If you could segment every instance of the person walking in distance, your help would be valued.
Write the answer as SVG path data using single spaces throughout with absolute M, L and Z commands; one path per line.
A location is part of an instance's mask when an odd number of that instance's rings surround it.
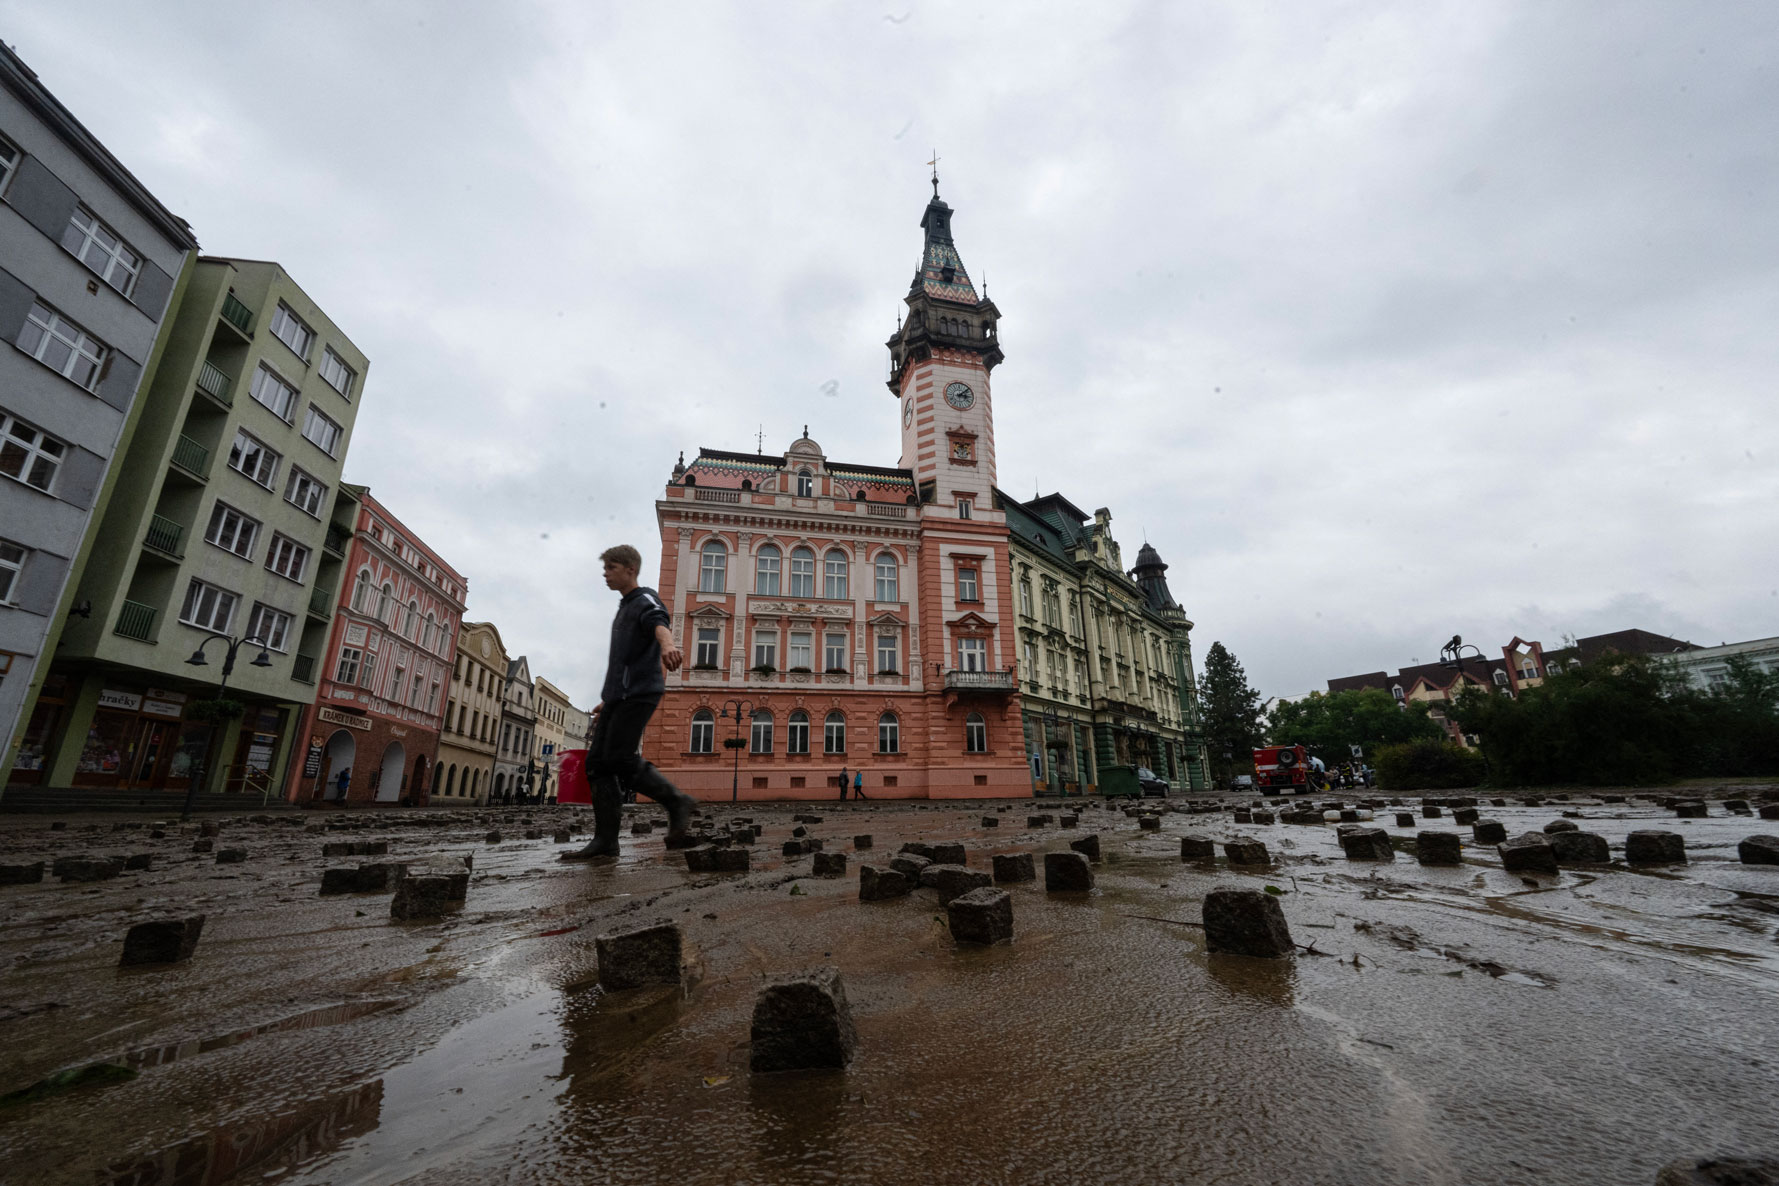
M 862 769 L 854 773 L 853 794 L 854 800 L 862 800 L 866 798 L 864 790 L 864 782 Z
M 638 753 L 642 735 L 665 690 L 664 672 L 679 669 L 684 657 L 670 633 L 671 617 L 654 590 L 638 585 L 641 553 L 630 545 L 618 545 L 601 554 L 606 585 L 622 596 L 612 624 L 610 652 L 600 703 L 593 708 L 594 727 L 585 761 L 595 821 L 595 837 L 585 848 L 563 856 L 564 861 L 618 856 L 622 801 L 625 787 L 653 799 L 667 810 L 669 821 L 666 846 L 684 847 L 695 803 Z
M 843 764 L 837 780 L 839 789 L 839 799 L 842 801 L 846 800 L 847 796 L 848 783 L 849 777 L 847 769 Z

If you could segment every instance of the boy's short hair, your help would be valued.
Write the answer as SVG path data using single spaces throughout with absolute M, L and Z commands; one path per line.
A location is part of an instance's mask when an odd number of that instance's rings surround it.
M 605 550 L 600 556 L 601 562 L 612 562 L 629 568 L 640 573 L 642 558 L 638 549 L 629 545 L 616 545 Z

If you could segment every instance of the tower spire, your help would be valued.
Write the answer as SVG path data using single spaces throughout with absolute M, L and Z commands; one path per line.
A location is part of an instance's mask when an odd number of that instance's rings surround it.
M 936 168 L 937 162 L 940 158 L 934 148 L 934 156 L 928 163 L 932 170 L 931 183 L 933 187 L 933 197 L 936 202 L 939 197 L 938 190 L 939 180 Z

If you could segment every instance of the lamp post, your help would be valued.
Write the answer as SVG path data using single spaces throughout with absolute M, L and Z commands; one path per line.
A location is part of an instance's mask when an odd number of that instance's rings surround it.
M 732 738 L 724 740 L 724 747 L 733 751 L 732 794 L 732 802 L 738 802 L 738 780 L 740 751 L 746 746 L 746 739 L 742 737 L 740 731 L 743 719 L 750 719 L 754 708 L 750 699 L 732 698 L 724 702 L 723 711 L 719 714 L 721 719 L 733 719 L 735 723 Z
M 1463 691 L 1462 682 L 1465 676 L 1464 667 L 1464 650 L 1467 649 L 1472 652 L 1475 658 L 1480 660 L 1484 658 L 1480 649 L 1474 645 L 1464 643 L 1459 634 L 1454 634 L 1451 640 L 1443 646 L 1440 653 L 1443 665 L 1455 669 L 1458 673 L 1460 686 L 1459 691 Z M 1451 699 L 1456 700 L 1455 695 Z
M 236 639 L 223 635 L 213 635 L 206 638 L 186 661 L 189 666 L 208 666 L 205 650 L 210 642 L 222 640 L 226 648 L 220 679 L 218 701 L 226 699 L 227 681 L 233 670 L 237 653 L 244 644 L 253 643 L 260 646 L 260 652 L 249 665 L 266 669 L 273 665 L 264 639 L 256 635 Z M 188 789 L 181 816 L 182 821 L 189 819 L 205 772 L 206 760 L 210 745 L 208 741 L 198 756 L 188 783 Z

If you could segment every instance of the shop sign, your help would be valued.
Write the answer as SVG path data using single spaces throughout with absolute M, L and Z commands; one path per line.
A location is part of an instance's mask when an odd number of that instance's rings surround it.
M 188 696 L 185 692 L 151 687 L 146 690 L 145 696 L 150 699 L 173 702 L 183 704 L 188 700 Z
M 312 740 L 306 754 L 303 770 L 303 778 L 316 778 L 320 776 L 324 747 L 318 740 Z
M 105 689 L 100 692 L 97 703 L 99 707 L 136 711 L 141 707 L 143 697 L 139 694 L 112 689 Z
M 357 646 L 362 646 L 365 641 L 367 628 L 362 624 L 353 624 L 348 627 L 346 634 L 346 641 L 348 645 Z
M 369 731 L 372 727 L 372 723 L 368 718 L 348 713 L 329 707 L 321 707 L 317 713 L 317 719 L 326 722 L 360 730 Z
M 407 737 L 409 730 L 400 726 L 390 726 L 390 734 L 395 737 Z
M 181 717 L 184 707 L 182 703 L 153 698 L 152 689 L 149 697 L 144 699 L 141 706 L 141 711 L 147 714 L 176 718 Z

